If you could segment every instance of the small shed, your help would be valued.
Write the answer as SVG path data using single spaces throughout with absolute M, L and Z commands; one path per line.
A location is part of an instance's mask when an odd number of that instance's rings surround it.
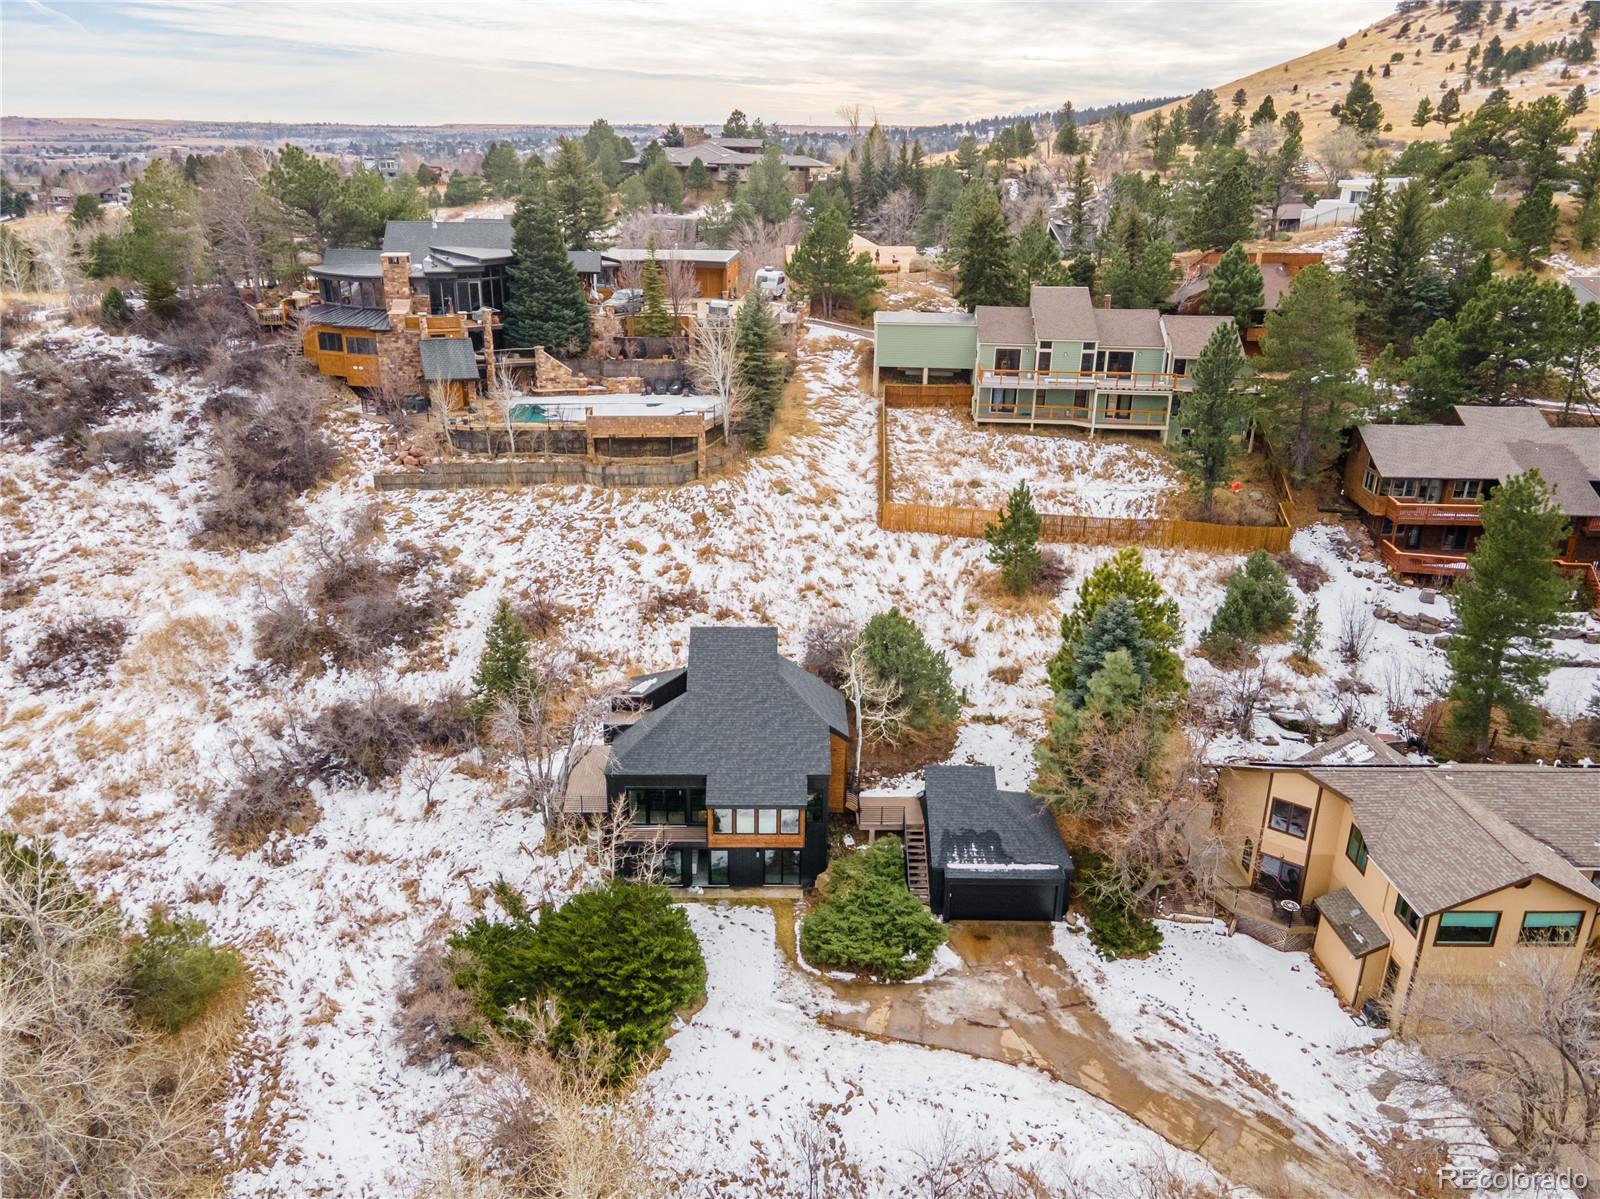
M 945 919 L 1016 920 L 1055 920 L 1064 915 L 1074 871 L 1070 856 L 1046 805 L 1030 793 L 999 790 L 992 766 L 939 766 L 926 769 L 924 798 L 929 858 L 930 907 Z

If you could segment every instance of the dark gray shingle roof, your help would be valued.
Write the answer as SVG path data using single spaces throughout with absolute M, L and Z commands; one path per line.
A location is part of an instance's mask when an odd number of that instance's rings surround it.
M 471 341 L 465 338 L 428 338 L 419 342 L 424 378 L 430 381 L 452 381 L 461 380 L 476 381 L 479 376 L 475 353 Z
M 641 718 L 615 738 L 606 774 L 705 776 L 708 806 L 803 807 L 808 799 L 807 777 L 829 774 L 832 764 L 830 733 L 847 734 L 847 717 L 843 695 L 780 657 L 775 628 L 698 627 L 691 629 L 686 693 Z
M 435 247 L 444 251 L 440 262 L 450 257 L 450 251 L 457 251 L 457 258 L 470 251 L 489 251 L 510 255 L 512 243 L 512 226 L 509 218 L 481 218 L 452 222 L 391 220 L 386 225 L 383 244 L 383 252 L 405 252 L 410 254 L 412 274 L 424 273 L 424 261 Z
M 1346 887 L 1319 896 L 1313 903 L 1353 957 L 1360 958 L 1387 947 L 1391 941 Z
M 1054 877 L 1071 869 L 1071 859 L 1047 807 L 1030 793 L 999 791 L 992 766 L 929 766 L 924 773 L 926 814 L 932 867 L 950 872 L 1004 873 L 1009 877 Z
M 1473 799 L 1525 833 L 1546 844 L 1582 870 L 1600 869 L 1600 768 L 1563 768 L 1533 765 L 1447 765 L 1438 769 L 1455 790 Z

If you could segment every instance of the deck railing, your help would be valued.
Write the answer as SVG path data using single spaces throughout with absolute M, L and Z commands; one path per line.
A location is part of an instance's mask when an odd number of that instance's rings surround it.
M 1169 422 L 1166 410 L 1136 410 L 1094 409 L 1079 405 L 1033 404 L 1030 411 L 1022 411 L 1019 404 L 997 404 L 990 402 L 978 404 L 976 419 L 1025 423 L 1038 422 L 1069 422 L 1088 426 L 1114 428 L 1118 427 L 1165 428 Z
M 900 805 L 864 805 L 857 809 L 857 824 L 860 829 L 868 831 L 903 831 L 906 826 L 906 815 L 904 807 Z
M 1383 499 L 1383 514 L 1398 525 L 1437 525 L 1481 524 L 1481 503 L 1429 503 L 1402 499 L 1386 495 Z
M 1149 372 L 1022 370 L 983 368 L 978 371 L 978 385 L 982 387 L 1013 388 L 1032 390 L 1043 389 L 1162 392 L 1176 390 L 1180 376 L 1167 372 Z
M 1388 568 L 1400 573 L 1430 576 L 1457 576 L 1465 573 L 1467 569 L 1466 559 L 1463 555 L 1428 553 L 1403 549 L 1388 539 L 1382 539 L 1378 546 L 1380 559 Z

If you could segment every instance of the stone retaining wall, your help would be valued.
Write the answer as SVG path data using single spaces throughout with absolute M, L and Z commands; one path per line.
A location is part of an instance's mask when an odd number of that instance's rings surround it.
M 682 461 L 658 462 L 593 461 L 581 459 L 540 462 L 513 461 L 430 464 L 415 472 L 374 472 L 374 487 L 384 491 L 408 489 L 427 490 L 579 484 L 611 487 L 676 486 L 695 481 L 698 472 L 694 454 Z M 723 466 L 725 454 L 708 453 L 707 469 Z

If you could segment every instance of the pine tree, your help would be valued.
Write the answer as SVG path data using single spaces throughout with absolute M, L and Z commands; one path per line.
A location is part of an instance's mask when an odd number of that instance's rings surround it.
M 1247 370 L 1235 326 L 1223 324 L 1215 331 L 1188 372 L 1195 386 L 1184 398 L 1181 411 L 1182 437 L 1176 452 L 1178 464 L 1209 513 L 1215 488 L 1225 479 L 1235 448 L 1235 441 L 1243 431 L 1248 413 L 1240 382 Z
M 513 146 L 508 141 L 496 141 L 491 144 L 485 153 L 481 169 L 482 176 L 497 195 L 504 197 L 516 196 L 521 190 L 523 166 Z
M 1258 373 L 1261 380 L 1258 415 L 1273 447 L 1297 481 L 1302 483 L 1337 451 L 1353 405 L 1363 392 L 1356 373 L 1359 361 L 1353 330 L 1354 308 L 1329 268 L 1316 263 L 1300 271 L 1277 309 L 1267 316 Z
M 1434 109 L 1430 97 L 1425 96 L 1419 101 L 1411 122 L 1413 126 L 1423 130 L 1434 121 Z
M 1256 196 L 1245 155 L 1234 149 L 1219 144 L 1197 159 L 1191 204 L 1183 226 L 1183 237 L 1191 247 L 1220 250 L 1250 237 L 1255 227 L 1254 207 Z
M 664 206 L 674 212 L 681 211 L 684 197 L 683 181 L 676 167 L 664 155 L 650 164 L 643 174 L 643 182 L 652 202 Z
M 1265 307 L 1263 276 L 1260 267 L 1250 261 L 1241 243 L 1236 243 L 1225 250 L 1207 277 L 1207 287 L 1203 299 L 1204 310 L 1208 313 L 1234 316 L 1241 336 L 1252 326 L 1255 312 Z
M 1054 142 L 1054 148 L 1057 153 L 1068 156 L 1078 155 L 1081 151 L 1081 138 L 1077 128 L 1076 118 L 1071 101 L 1066 101 L 1057 114 L 1055 120 L 1056 132 Z
M 1600 137 L 1591 137 L 1575 157 L 1572 165 L 1575 185 L 1580 205 L 1574 228 L 1574 233 L 1582 249 L 1591 251 L 1600 240 Z
M 1009 233 L 998 199 L 990 189 L 984 188 L 971 214 L 957 270 L 958 283 L 956 294 L 970 312 L 978 305 L 1014 306 L 1025 303 L 1028 295 L 1027 278 L 1019 258 L 1016 240 Z
M 1459 624 L 1446 649 L 1454 677 L 1449 691 L 1451 730 L 1481 753 L 1488 752 L 1493 714 L 1500 710 L 1510 731 L 1521 736 L 1536 735 L 1541 723 L 1536 706 L 1552 666 L 1549 630 L 1572 595 L 1572 586 L 1553 563 L 1558 541 L 1566 535 L 1567 519 L 1552 501 L 1550 491 L 1537 469 L 1505 480 L 1482 506 L 1483 532 L 1468 560 L 1469 575 L 1456 586 L 1454 609 Z
M 1020 596 L 1032 588 L 1042 566 L 1042 558 L 1037 543 L 1042 526 L 1042 521 L 1034 506 L 1030 488 L 1025 480 L 1017 482 L 996 521 L 985 526 L 984 536 L 989 545 L 988 560 L 999 567 L 1003 586 L 1013 595 Z
M 655 238 L 652 234 L 647 244 L 647 255 L 642 271 L 642 310 L 633 319 L 633 330 L 637 336 L 648 338 L 665 338 L 673 335 L 675 323 L 666 305 L 664 274 L 656 255 L 657 251 Z
M 1435 112 L 1435 119 L 1441 124 L 1447 127 L 1453 122 L 1460 118 L 1461 107 L 1459 95 L 1455 88 L 1450 88 L 1442 96 Z
M 1376 309 L 1382 302 L 1384 262 L 1387 236 L 1389 196 L 1385 172 L 1381 167 L 1357 217 L 1355 233 L 1345 257 L 1343 280 L 1345 293 L 1353 302 L 1358 313 L 1366 314 Z
M 597 170 L 584 153 L 581 142 L 567 138 L 559 138 L 555 157 L 546 170 L 547 186 L 567 248 L 576 249 L 594 248 L 596 234 L 606 221 L 607 189 Z
M 505 336 L 510 345 L 522 347 L 542 346 L 552 354 L 584 354 L 590 343 L 590 314 L 583 286 L 569 258 L 553 204 L 545 189 L 531 186 L 523 191 L 513 214 L 512 262 L 509 269 L 503 317 Z
M 1576 84 L 1565 100 L 1565 110 L 1567 115 L 1575 117 L 1587 110 L 1588 106 L 1587 90 L 1583 84 Z
M 980 156 L 976 140 L 971 134 L 963 136 L 958 144 L 955 156 L 955 164 L 965 178 L 970 180 L 980 164 Z
M 825 204 L 803 237 L 787 265 L 790 282 L 820 308 L 822 317 L 832 316 L 841 299 L 864 311 L 873 294 L 884 285 L 870 256 L 864 252 L 851 256 L 850 251 L 850 234 L 843 212 L 832 204 Z
M 750 391 L 748 422 L 750 446 L 757 450 L 765 449 L 768 431 L 775 416 L 784 386 L 784 367 L 777 355 L 778 329 L 771 305 L 762 289 L 757 285 L 747 293 L 736 318 L 735 337 L 738 374 Z
M 1545 179 L 1536 184 L 1512 212 L 1508 232 L 1508 242 L 1511 252 L 1526 267 L 1536 266 L 1550 250 L 1557 226 L 1558 214 L 1553 198 L 1553 190 L 1549 180 Z
M 963 184 L 960 174 L 952 163 L 945 162 L 936 166 L 929 173 L 923 210 L 919 219 L 917 235 L 919 246 L 933 246 L 943 243 L 946 223 L 962 192 Z
M 102 323 L 117 326 L 126 325 L 132 318 L 132 310 L 121 290 L 113 286 L 108 288 L 101 299 L 100 316 Z
M 691 161 L 687 169 L 684 180 L 685 186 L 689 192 L 702 193 L 709 191 L 713 185 L 706 165 L 700 157 L 696 156 Z
M 1251 127 L 1273 123 L 1279 119 L 1273 98 L 1270 94 L 1265 96 L 1250 118 Z
M 1225 657 L 1235 655 L 1242 647 L 1258 645 L 1263 638 L 1286 629 L 1294 618 L 1295 604 L 1289 591 L 1285 573 L 1264 550 L 1256 550 L 1247 557 L 1244 565 L 1228 577 L 1224 598 L 1202 640 L 1211 652 Z
M 1153 681 L 1152 657 L 1155 648 L 1144 632 L 1133 603 L 1126 597 L 1119 596 L 1109 599 L 1084 625 L 1080 635 L 1072 647 L 1072 674 L 1070 684 L 1060 692 L 1073 706 L 1083 706 L 1088 696 L 1091 680 L 1098 674 L 1110 654 L 1120 651 L 1125 653 L 1138 680 L 1140 693 L 1150 687 Z
M 622 212 L 628 214 L 651 210 L 653 206 L 652 198 L 642 176 L 635 173 L 627 176 L 623 181 L 617 193 L 618 204 Z
M 1376 99 L 1371 85 L 1364 76 L 1353 81 L 1340 108 L 1338 119 L 1340 124 L 1352 127 L 1370 141 L 1375 140 L 1383 126 L 1383 109 Z
M 1068 213 L 1072 245 L 1079 250 L 1087 248 L 1089 204 L 1093 196 L 1094 190 L 1085 157 L 1079 157 L 1074 164 Z
M 143 286 L 150 311 L 164 320 L 176 315 L 177 287 L 191 283 L 198 269 L 201 245 L 197 191 L 171 163 L 159 159 L 152 162 L 134 185 L 124 249 L 127 272 Z
M 773 223 L 781 222 L 789 217 L 793 212 L 794 193 L 781 151 L 777 146 L 768 146 L 758 162 L 748 168 L 738 186 L 738 197 L 763 219 Z
M 873 616 L 864 628 L 859 642 L 868 666 L 880 681 L 894 684 L 908 710 L 907 722 L 912 729 L 921 732 L 948 727 L 960 713 L 961 699 L 952 682 L 948 658 L 930 646 L 917 626 L 895 609 Z
M 1132 604 L 1143 638 L 1149 643 L 1150 676 L 1154 687 L 1162 693 L 1175 693 L 1184 687 L 1183 664 L 1178 652 L 1183 641 L 1179 605 L 1165 594 L 1157 577 L 1144 566 L 1139 549 L 1126 546 L 1089 573 L 1081 584 L 1075 606 L 1062 616 L 1060 624 L 1060 648 L 1047 667 L 1051 685 L 1058 695 L 1070 688 L 1076 675 L 1075 650 L 1085 628 L 1105 605 L 1119 596 Z
M 1149 803 L 1159 779 L 1162 744 L 1170 714 L 1170 703 L 1148 695 L 1128 650 L 1120 649 L 1110 652 L 1088 683 L 1081 707 L 1059 693 L 1053 701 L 1045 736 L 1035 750 L 1035 776 L 1029 790 L 1054 806 L 1104 825 L 1123 825 Z M 1160 945 L 1160 934 L 1150 922 L 1134 915 L 1127 900 L 1109 920 L 1102 890 L 1096 887 L 1090 936 L 1102 953 L 1149 952 Z
M 486 634 L 485 645 L 473 678 L 472 710 L 480 718 L 492 712 L 501 701 L 510 700 L 520 706 L 527 701 L 529 637 L 526 626 L 506 598 L 501 597 Z

